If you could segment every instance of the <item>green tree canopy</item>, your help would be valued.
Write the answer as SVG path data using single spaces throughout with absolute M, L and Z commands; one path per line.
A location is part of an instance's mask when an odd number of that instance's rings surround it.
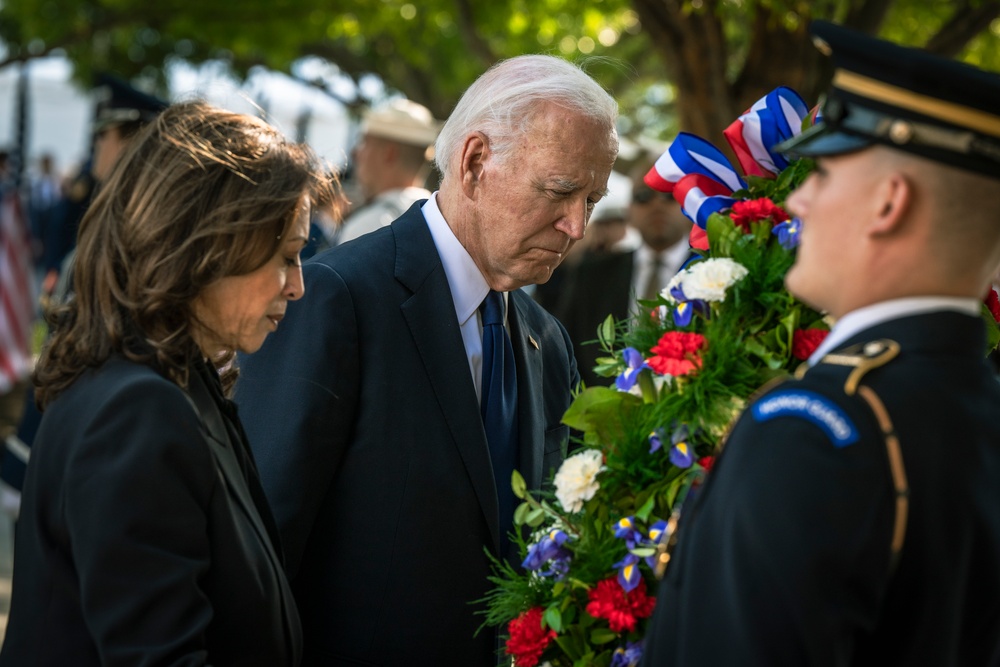
M 213 58 L 225 61 L 236 75 L 245 75 L 255 64 L 290 73 L 294 62 L 307 55 L 323 58 L 356 81 L 373 74 L 409 98 L 427 105 L 438 117 L 445 118 L 463 90 L 496 60 L 524 53 L 553 53 L 576 61 L 591 57 L 588 70 L 622 101 L 626 131 L 666 135 L 683 128 L 717 142 L 722 128 L 758 97 L 778 85 L 789 85 L 813 102 L 830 75 L 808 37 L 806 26 L 811 18 L 827 18 L 910 45 L 920 45 L 942 55 L 959 57 L 988 69 L 1000 70 L 1000 0 L 494 0 L 486 3 L 469 0 L 245 0 L 237 5 L 191 0 L 4 0 L 0 12 L 0 37 L 9 47 L 4 64 L 63 50 L 74 64 L 77 78 L 87 83 L 95 70 L 110 70 L 164 87 L 166 66 L 176 58 L 197 64 Z

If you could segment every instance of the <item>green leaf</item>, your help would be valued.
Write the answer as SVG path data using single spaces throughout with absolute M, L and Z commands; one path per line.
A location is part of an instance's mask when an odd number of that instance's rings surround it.
M 516 507 L 513 517 L 514 524 L 519 526 L 525 523 L 531 507 L 527 502 L 523 502 Z
M 565 635 L 558 635 L 554 640 L 556 644 L 566 655 L 571 660 L 577 660 L 583 651 L 572 638 Z
M 982 318 L 986 328 L 987 338 L 986 354 L 988 354 L 997 348 L 1000 343 L 1000 328 L 986 304 L 982 304 L 981 308 L 982 312 Z
M 559 596 L 565 589 L 565 582 L 558 581 L 553 585 L 552 592 L 552 596 Z
M 522 475 L 516 470 L 512 471 L 511 485 L 515 496 L 520 499 L 525 499 L 527 492 L 527 488 L 526 483 Z
M 655 495 L 651 495 L 642 506 L 635 514 L 637 518 L 643 521 L 646 521 L 655 506 Z
M 646 547 L 641 547 L 639 548 L 629 549 L 630 553 L 638 557 L 643 558 L 654 555 L 656 552 L 656 548 Z
M 615 640 L 618 635 L 609 629 L 602 628 L 591 630 L 590 637 L 591 644 L 600 645 L 605 644 Z
M 544 520 L 546 515 L 544 510 L 538 507 L 529 511 L 525 518 L 525 522 L 534 529 L 541 525 Z
M 563 417 L 563 423 L 584 433 L 584 440 L 589 444 L 618 441 L 623 431 L 622 421 L 626 406 L 639 406 L 642 400 L 630 394 L 606 387 L 589 387 L 578 394 Z
M 598 328 L 597 332 L 598 338 L 602 348 L 609 351 L 613 349 L 615 338 L 615 320 L 614 316 L 609 314 Z
M 545 610 L 543 617 L 543 623 L 557 633 L 561 632 L 563 627 L 562 622 L 562 616 L 560 610 L 557 606 L 552 606 Z

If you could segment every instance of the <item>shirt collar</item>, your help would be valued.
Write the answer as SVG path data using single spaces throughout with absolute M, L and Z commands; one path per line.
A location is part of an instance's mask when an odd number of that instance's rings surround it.
M 980 302 L 970 298 L 931 296 L 921 296 L 889 300 L 861 308 L 846 314 L 837 321 L 829 334 L 808 360 L 810 366 L 814 365 L 825 355 L 858 333 L 883 322 L 908 316 L 941 311 L 955 311 L 978 317 L 981 310 Z
M 452 295 L 455 309 L 460 326 L 464 325 L 476 312 L 489 291 L 489 286 L 471 256 L 455 235 L 453 231 L 444 218 L 437 203 L 437 192 L 434 192 L 421 208 L 441 260 Z

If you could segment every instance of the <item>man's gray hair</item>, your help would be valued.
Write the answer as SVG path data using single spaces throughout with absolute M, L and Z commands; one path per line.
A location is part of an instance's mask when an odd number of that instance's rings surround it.
M 527 130 L 540 104 L 546 102 L 559 105 L 605 125 L 610 132 L 615 128 L 618 112 L 618 104 L 603 88 L 578 66 L 556 57 L 544 55 L 523 55 L 499 62 L 477 79 L 466 91 L 438 135 L 435 145 L 435 161 L 443 179 L 447 179 L 452 161 L 469 133 L 479 131 L 489 138 L 491 152 L 502 159 L 510 153 L 517 138 Z

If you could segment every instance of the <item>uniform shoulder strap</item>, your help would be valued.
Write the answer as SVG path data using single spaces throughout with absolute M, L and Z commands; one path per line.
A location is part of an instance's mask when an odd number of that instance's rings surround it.
M 874 369 L 886 365 L 899 354 L 900 346 L 895 340 L 881 339 L 856 346 L 839 353 L 824 356 L 818 363 L 853 367 L 846 380 L 843 391 L 849 396 L 859 395 L 872 410 L 883 436 L 895 492 L 895 516 L 891 547 L 890 573 L 895 571 L 902 553 L 907 525 L 909 488 L 899 440 L 889 413 L 880 397 L 870 386 L 861 383 L 866 373 Z

